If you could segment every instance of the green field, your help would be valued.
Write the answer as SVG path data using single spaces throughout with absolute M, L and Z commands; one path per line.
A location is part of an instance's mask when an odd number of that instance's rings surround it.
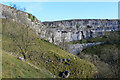
M 1 50 L 2 46 L 2 33 L 1 35 L 2 31 L 2 19 L 0 17 L 0 80 L 2 77 L 2 48 Z

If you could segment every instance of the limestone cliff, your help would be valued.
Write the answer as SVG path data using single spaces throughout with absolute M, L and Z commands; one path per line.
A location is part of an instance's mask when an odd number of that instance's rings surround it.
M 112 20 L 104 19 L 80 19 L 74 20 L 76 19 L 70 20 L 57 21 L 51 22 L 41 22 L 34 16 L 33 15 L 26 12 L 24 12 L 8 6 L 0 4 L 2 14 L 2 18 L 3 17 L 7 19 L 10 19 L 14 21 L 19 22 L 27 26 L 28 26 L 33 29 L 37 31 L 35 32 L 42 38 L 49 41 L 49 42 L 59 45 L 61 43 L 73 41 L 77 41 L 82 39 L 86 39 L 90 37 L 96 37 L 100 35 L 104 35 L 105 32 L 111 31 L 115 31 L 120 29 L 119 24 L 119 20 L 117 19 L 110 19 Z
M 65 41 L 65 42 L 76 41 L 83 39 L 86 39 L 90 37 L 96 37 L 102 35 L 104 35 L 105 32 L 111 31 L 115 31 L 120 29 L 119 25 L 118 27 L 118 23 L 119 23 L 117 19 L 110 19 L 112 20 L 104 19 L 79 19 L 77 20 L 65 20 L 61 21 L 49 22 L 43 22 L 44 25 L 55 30 L 54 33 L 54 43 L 56 43 L 57 45 L 57 43 Z
M 0 7 L 1 11 L 0 9 L 1 12 L 0 17 L 1 15 L 1 18 L 9 19 L 22 24 L 26 26 L 30 26 L 29 27 L 36 30 L 37 33 L 38 31 L 42 26 L 42 24 L 36 17 L 29 13 L 25 12 L 15 9 L 15 8 L 0 4 L 1 9 Z

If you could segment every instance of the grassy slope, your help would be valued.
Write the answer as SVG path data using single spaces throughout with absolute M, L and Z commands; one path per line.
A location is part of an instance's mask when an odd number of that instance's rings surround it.
M 1 59 L 2 55 L 2 48 L 1 50 L 2 46 L 2 41 L 1 43 L 2 37 L 2 33 L 1 35 L 2 31 L 2 19 L 0 17 L 0 80 L 2 77 L 2 57 Z
M 106 35 L 103 37 L 102 38 L 98 37 L 94 39 L 94 38 L 92 39 L 92 38 L 88 40 L 94 41 L 92 40 L 96 41 L 101 41 L 101 40 L 107 43 L 99 45 L 98 45 L 90 47 L 88 47 L 81 52 L 81 54 L 84 54 L 82 55 L 78 55 L 79 57 L 83 57 L 82 58 L 87 60 L 90 61 L 95 64 L 99 72 L 99 76 L 102 77 L 110 78 L 113 77 L 117 77 L 118 75 L 118 55 L 119 51 L 118 51 L 120 47 L 120 31 L 116 31 L 118 32 L 113 32 L 109 34 L 111 35 Z M 85 55 L 91 55 L 91 60 L 89 56 L 89 60 L 86 56 L 85 58 Z M 98 57 L 99 58 L 95 58 L 92 56 L 97 55 Z M 97 63 L 94 62 L 96 61 Z
M 41 69 L 36 69 L 36 68 L 31 66 L 26 62 L 21 61 L 17 59 L 17 58 L 13 56 L 8 53 L 3 52 L 2 59 L 3 57 L 2 63 L 3 63 L 2 67 L 3 65 L 2 70 L 2 77 L 5 78 L 52 78 L 52 75 L 44 69 L 45 70 Z
M 105 44 L 98 45 L 90 47 L 88 47 L 82 51 L 85 53 L 98 55 L 99 56 L 103 54 L 110 54 L 114 53 L 115 54 L 118 50 L 118 49 L 120 46 L 120 41 L 119 43 L 120 39 L 120 31 L 115 31 L 117 32 L 111 32 L 110 35 L 104 35 L 104 37 L 102 36 L 103 37 L 98 37 L 94 39 L 94 38 L 89 39 L 88 41 L 94 41 L 92 40 L 97 41 L 101 41 L 101 39 L 104 43 L 105 41 Z
M 60 49 L 60 47 L 56 46 L 55 45 L 40 39 L 34 39 L 33 41 L 36 45 L 29 46 L 28 53 L 29 51 L 29 57 L 28 61 L 33 64 L 39 67 L 40 68 L 45 68 L 54 74 L 59 77 L 59 73 L 63 71 L 67 70 L 71 72 L 70 74 L 70 78 L 76 77 L 79 78 L 93 77 L 95 69 L 94 65 L 87 61 L 82 60 L 77 57 L 78 56 L 72 55 L 64 50 Z M 13 22 L 8 20 L 3 20 L 3 50 L 11 52 L 14 52 L 20 54 L 20 52 L 17 46 L 15 46 L 15 44 L 12 39 L 13 38 L 10 38 L 8 31 L 9 31 L 10 33 L 10 29 L 14 29 L 12 30 L 11 31 L 14 32 L 21 27 L 21 28 L 25 26 L 23 26 L 18 23 Z M 63 59 L 65 58 L 70 60 L 65 62 L 64 61 L 62 62 L 60 62 L 59 59 Z M 8 28 L 9 30 L 7 30 Z M 13 27 L 15 28 L 12 28 Z
M 85 59 L 89 61 L 90 60 L 95 64 L 98 70 L 99 74 L 97 74 L 101 77 L 105 77 L 108 78 L 117 77 L 118 75 L 117 71 L 118 73 L 118 48 L 114 43 L 113 45 L 107 44 L 101 44 L 103 45 L 99 45 L 92 47 L 88 47 L 81 52 L 84 53 L 86 55 L 93 55 L 91 56 L 96 55 L 97 55 L 99 59 L 98 61 L 96 58 L 90 57 L 94 60 L 88 59 Z M 95 61 L 98 63 L 94 63 Z

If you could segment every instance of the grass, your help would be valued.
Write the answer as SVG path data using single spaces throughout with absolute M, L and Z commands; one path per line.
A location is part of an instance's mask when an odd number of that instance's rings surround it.
M 65 70 L 70 71 L 70 75 L 69 78 L 92 78 L 94 75 L 96 69 L 94 65 L 89 62 L 78 58 L 77 56 L 73 55 L 72 55 L 66 51 L 61 49 L 59 46 L 55 46 L 54 44 L 50 43 L 39 38 L 35 38 L 33 41 L 34 45 L 29 46 L 28 53 L 28 62 L 34 65 L 35 65 L 40 68 L 44 68 L 48 70 L 52 73 L 58 77 L 59 77 L 60 72 L 67 71 Z M 20 56 L 22 56 L 20 52 L 20 49 L 14 44 L 16 44 L 13 40 L 9 34 L 10 32 L 14 32 L 12 33 L 17 34 L 17 30 L 19 34 L 19 28 L 26 27 L 24 26 L 19 23 L 15 22 L 13 23 L 12 21 L 5 19 L 3 21 L 3 50 L 6 51 L 13 52 L 19 55 Z M 66 61 L 60 62 L 60 59 L 64 59 L 65 58 L 68 60 Z M 13 75 L 12 77 L 18 77 Z M 30 34 L 33 35 L 37 35 L 35 34 Z M 11 73 L 13 72 L 11 71 L 10 71 Z M 10 77 L 9 74 L 8 77 Z M 5 66 L 4 64 L 3 67 Z M 8 68 L 7 66 L 6 69 Z M 16 74 L 18 73 L 17 71 Z M 26 77 L 25 75 L 24 77 Z
M 95 54 L 99 56 L 102 54 L 109 53 L 109 55 L 111 51 L 112 53 L 116 53 L 114 51 L 116 50 L 114 49 L 118 49 L 120 46 L 120 41 L 119 43 L 120 39 L 120 31 L 116 31 L 118 32 L 111 32 L 110 35 L 105 35 L 104 38 L 102 36 L 101 40 L 100 39 L 100 37 L 97 37 L 98 41 L 100 41 L 103 40 L 101 41 L 105 42 L 105 44 L 97 45 L 90 47 L 90 46 L 83 50 L 83 52 L 90 54 Z M 105 52 L 104 53 L 104 51 L 105 51 Z M 108 52 L 107 53 L 107 51 L 108 51 Z M 113 51 L 113 52 L 112 52 L 112 51 Z
M 1 50 L 2 46 L 2 33 L 1 35 L 2 31 L 2 19 L 0 17 L 0 80 L 2 77 L 2 48 Z
M 83 39 L 79 41 L 67 42 L 70 43 L 74 44 L 81 43 L 79 44 L 86 43 L 90 43 L 101 42 L 105 42 L 107 39 L 108 38 L 104 36 L 101 36 L 93 38 Z
M 96 43 L 96 42 L 108 42 L 111 36 L 111 34 L 115 34 L 116 37 L 117 38 L 119 35 L 116 34 L 116 32 L 118 32 L 119 33 L 119 31 L 113 32 L 112 31 L 111 32 L 106 32 L 106 34 L 105 35 L 102 35 L 98 37 L 93 38 L 93 37 L 87 39 L 83 39 L 79 41 L 73 41 L 73 42 L 69 42 L 73 44 L 77 44 L 77 43 Z M 114 35 L 112 35 L 113 37 Z M 110 34 L 110 35 L 109 34 Z M 118 40 L 118 39 L 117 39 Z
M 33 67 L 26 62 L 21 61 L 19 60 L 15 57 L 9 54 L 10 53 L 3 52 L 2 57 L 3 58 L 2 63 L 2 67 L 3 65 L 2 70 L 2 78 L 52 78 L 52 76 L 47 70 L 43 69 L 37 69 L 34 67 Z
M 34 16 L 33 15 L 28 13 L 28 18 L 31 19 L 32 22 L 35 22 L 35 19 L 38 23 L 38 19 Z
M 103 42 L 104 41 L 107 43 L 93 46 L 90 46 L 86 48 L 78 55 L 79 57 L 88 61 L 91 61 L 92 63 L 94 62 L 98 62 L 93 64 L 97 67 L 99 74 L 99 76 L 106 78 L 109 78 L 118 77 L 118 61 L 119 57 L 118 59 L 119 54 L 120 42 L 120 31 L 116 31 L 118 32 L 111 32 L 109 36 L 108 34 L 106 38 L 103 38 Z M 92 58 L 90 59 L 89 59 L 85 57 L 86 55 L 88 56 L 89 54 L 89 58 Z M 93 57 L 94 55 L 98 56 L 98 58 Z M 99 36 L 97 39 L 99 40 Z M 102 67 L 103 66 L 105 67 Z
M 119 57 L 117 56 L 119 56 L 118 52 L 119 54 L 118 48 L 119 48 L 120 48 L 120 45 L 119 47 L 118 46 L 120 43 L 116 44 L 103 44 L 90 47 L 88 47 L 81 52 L 80 54 L 89 55 L 94 56 L 94 55 L 98 56 L 99 60 L 95 59 L 97 58 L 91 57 L 91 59 L 86 61 L 90 61 L 93 62 L 96 67 L 97 68 L 99 73 L 97 74 L 101 77 L 108 78 L 114 78 L 118 77 L 118 68 L 119 70 L 118 63 Z M 85 59 L 84 55 L 82 58 L 83 59 Z M 80 57 L 81 57 L 81 55 L 77 55 Z M 94 61 L 96 62 L 98 63 L 94 63 Z

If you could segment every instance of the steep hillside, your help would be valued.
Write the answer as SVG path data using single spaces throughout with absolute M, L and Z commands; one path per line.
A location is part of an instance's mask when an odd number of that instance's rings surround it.
M 59 21 L 51 22 L 40 22 L 36 17 L 31 14 L 15 9 L 15 8 L 0 4 L 0 7 L 2 7 L 2 17 L 5 19 L 2 19 L 2 50 L 6 52 L 3 53 L 3 57 L 9 57 L 3 61 L 3 65 L 4 69 L 2 70 L 8 70 L 9 67 L 11 69 L 7 74 L 6 71 L 3 72 L 4 77 L 14 77 L 12 78 L 20 77 L 47 77 L 45 78 L 52 77 L 52 75 L 48 73 L 50 72 L 57 77 L 61 77 L 65 76 L 65 72 L 69 72 L 69 74 L 68 78 L 88 78 L 99 77 L 99 78 L 103 77 L 107 78 L 110 77 L 110 78 L 118 76 L 117 72 L 118 68 L 117 64 L 118 60 L 118 51 L 120 38 L 119 37 L 120 34 L 116 35 L 118 33 L 114 33 L 114 31 L 118 31 L 120 28 L 119 24 L 119 20 L 115 19 L 116 20 L 107 20 L 109 19 L 103 20 L 88 19 L 72 20 Z M 88 47 L 81 52 L 80 51 L 78 55 L 73 55 L 64 50 L 69 47 L 64 45 L 68 42 L 68 43 L 75 43 L 101 42 L 105 42 L 105 44 L 98 45 L 90 47 Z M 25 62 L 20 61 L 15 58 L 19 57 L 19 56 L 23 57 L 25 60 Z M 30 66 L 29 64 L 36 66 L 36 67 L 41 69 L 45 69 L 45 73 L 44 71 L 34 69 L 35 67 Z M 113 31 L 113 33 L 109 35 L 105 35 L 106 32 L 110 32 Z M 23 65 L 25 65 L 28 70 L 22 69 Z M 29 69 L 33 69 L 32 70 L 31 74 L 29 74 Z M 24 71 L 21 72 L 17 69 L 19 68 Z M 19 75 L 13 75 L 10 73 L 14 73 Z M 59 45 L 64 48 L 61 48 L 56 45 Z M 9 53 L 13 55 L 13 56 L 6 54 Z M 21 65 L 18 67 L 18 66 L 14 65 L 16 64 Z M 33 73 L 35 72 L 36 73 L 32 76 L 32 71 Z M 14 64 L 11 62 L 15 60 Z M 28 64 L 25 63 L 30 63 Z
M 106 32 L 105 34 L 98 37 L 92 38 L 92 37 L 87 39 L 83 39 L 79 41 L 66 42 L 64 45 L 66 46 L 62 48 L 64 48 L 69 52 L 72 54 L 78 54 L 84 49 L 87 47 L 92 46 L 103 44 L 106 43 L 104 44 L 109 43 L 119 43 L 119 40 L 120 36 L 119 31 L 112 31 L 110 32 Z M 91 50 L 90 48 L 89 50 Z M 95 51 L 94 49 L 93 51 Z
M 100 45 L 92 46 L 90 46 L 86 48 L 81 52 L 78 55 L 80 58 L 91 62 L 96 66 L 98 70 L 98 74 L 95 76 L 99 78 L 99 77 L 110 78 L 118 78 L 119 76 L 118 77 L 119 73 L 118 75 L 119 71 L 118 73 L 119 68 L 118 59 L 119 61 L 119 56 L 120 40 L 120 31 L 116 31 L 118 32 L 112 32 L 108 34 L 110 35 L 106 35 L 99 37 L 95 38 L 91 39 L 93 38 L 86 40 L 86 42 L 90 41 L 88 42 L 104 41 L 105 43 Z
M 30 29 L 23 25 L 18 22 L 14 22 L 10 20 L 6 19 L 3 19 L 2 24 L 3 22 L 3 37 L 2 35 L 3 43 L 3 50 L 6 51 L 11 52 L 18 56 L 22 56 L 23 57 L 21 48 L 26 48 L 27 50 L 27 59 L 26 61 L 34 65 L 35 65 L 40 68 L 44 68 L 48 70 L 52 73 L 58 77 L 60 77 L 61 72 L 65 71 L 69 71 L 70 73 L 69 79 L 70 78 L 84 78 L 88 77 L 89 78 L 94 77 L 94 72 L 95 74 L 96 69 L 93 64 L 89 63 L 91 62 L 85 61 L 83 60 L 78 58 L 77 56 L 73 55 L 72 55 L 64 50 L 60 49 L 61 48 L 57 46 L 44 40 L 40 39 L 32 29 Z M 26 42 L 24 45 L 25 40 L 32 42 L 30 43 L 32 44 L 28 46 L 28 48 L 24 47 L 26 46 Z M 3 66 L 4 68 L 4 65 Z
M 96 37 L 102 35 L 104 35 L 105 32 L 114 31 L 116 31 L 120 29 L 119 24 L 119 20 L 117 19 L 109 19 L 111 20 L 105 19 L 81 19 L 65 20 L 60 21 L 46 22 L 41 22 L 33 15 L 29 13 L 18 10 L 15 9 L 15 8 L 0 4 L 0 7 L 2 7 L 2 16 L 8 19 L 15 21 L 20 22 L 20 23 L 30 27 L 30 28 L 34 29 L 39 36 L 43 39 L 48 40 L 48 41 L 57 45 L 62 45 L 60 44 L 64 45 L 64 42 L 78 41 L 84 39 L 86 39 L 92 37 Z
M 43 69 L 42 68 L 38 69 L 30 65 L 26 62 L 21 61 L 19 60 L 14 56 L 10 55 L 10 53 L 7 53 L 3 51 L 2 58 L 3 58 L 2 63 L 3 64 L 2 67 L 2 78 L 53 78 L 53 75 L 49 72 L 47 70 Z
M 2 65 L 1 67 L 2 63 L 2 33 L 1 35 L 2 31 L 2 19 L 0 17 L 0 80 L 2 77 Z

